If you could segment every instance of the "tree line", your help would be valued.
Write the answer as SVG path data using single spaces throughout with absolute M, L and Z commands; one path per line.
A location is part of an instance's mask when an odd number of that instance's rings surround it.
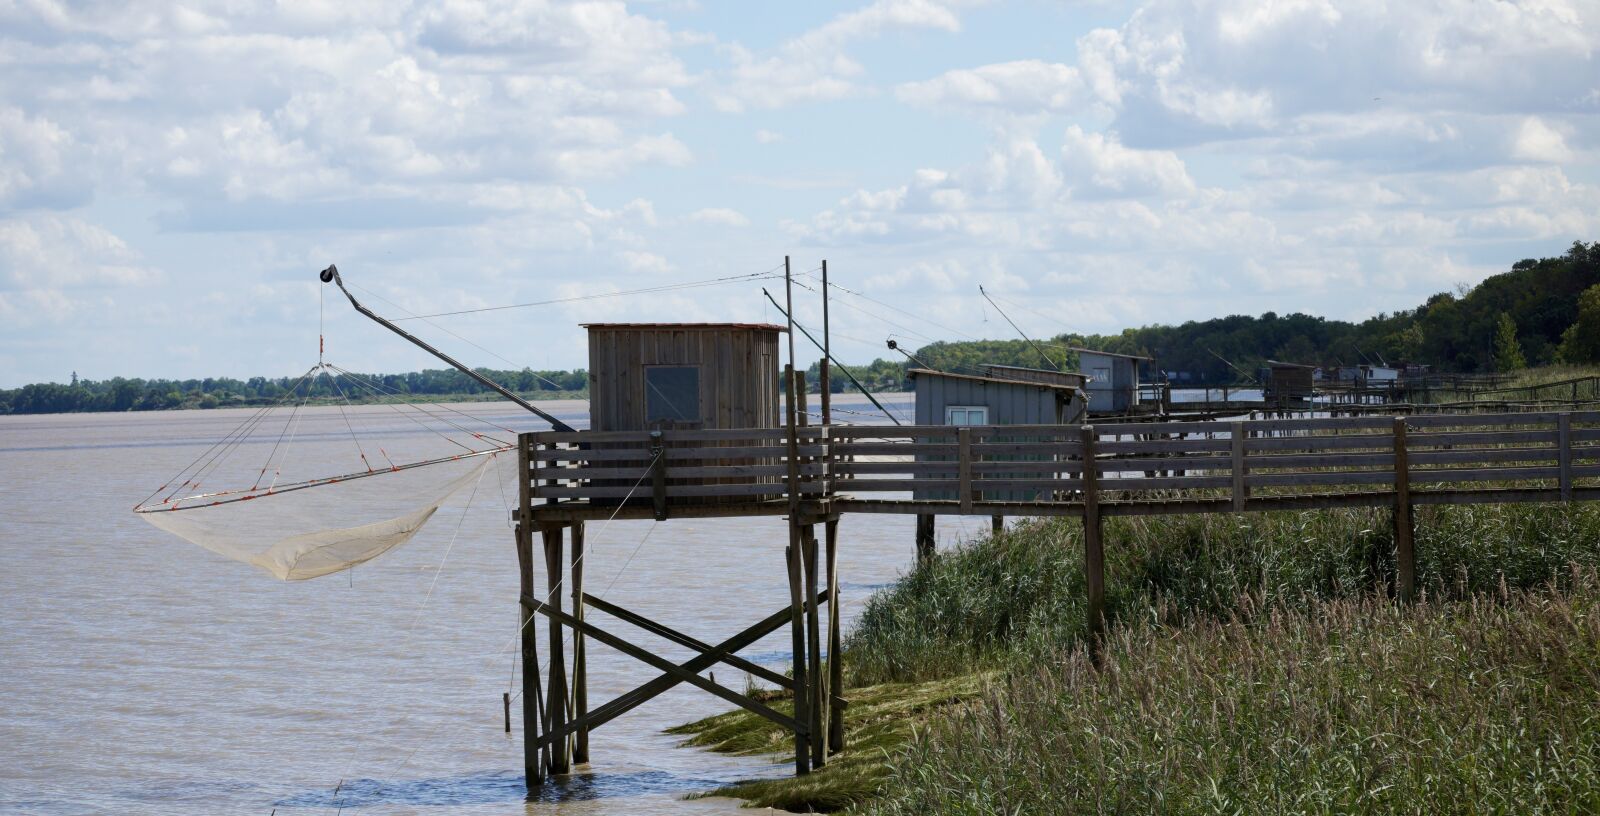
M 433 398 L 484 395 L 493 392 L 455 369 L 431 369 L 403 374 L 322 374 L 304 383 L 299 377 L 208 378 L 183 380 L 122 378 L 103 380 L 80 379 L 74 374 L 69 384 L 47 383 L 0 391 L 0 415 L 104 411 L 124 411 L 258 406 L 281 402 L 364 403 L 379 399 Z M 477 369 L 481 373 L 519 393 L 546 398 L 582 397 L 587 394 L 587 371 L 550 371 Z

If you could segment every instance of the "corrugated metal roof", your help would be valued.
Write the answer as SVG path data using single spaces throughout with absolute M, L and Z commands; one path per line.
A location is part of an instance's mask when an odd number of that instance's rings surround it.
M 907 370 L 907 376 L 928 375 L 956 379 L 993 383 L 1011 386 L 1026 386 L 1066 392 L 1077 391 L 1075 387 L 1044 382 L 1025 380 L 1015 380 L 945 372 L 916 368 Z
M 786 326 L 766 323 L 584 323 L 580 326 L 589 329 L 659 329 L 682 330 L 762 330 L 787 332 Z

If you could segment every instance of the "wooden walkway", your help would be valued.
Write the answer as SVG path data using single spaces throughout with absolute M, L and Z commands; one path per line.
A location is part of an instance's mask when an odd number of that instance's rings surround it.
M 1393 508 L 1398 596 L 1407 601 L 1415 594 L 1412 507 L 1434 504 L 1594 501 L 1600 498 L 1600 411 L 1330 417 L 1200 422 L 1120 422 L 1081 426 L 796 426 L 775 429 L 642 432 L 546 432 L 521 435 L 517 542 L 523 571 L 524 659 L 525 727 L 530 784 L 587 759 L 587 732 L 671 687 L 687 682 L 793 730 L 797 773 L 821 766 L 843 743 L 844 692 L 837 662 L 824 664 L 821 653 L 838 654 L 838 617 L 821 633 L 819 608 L 837 595 L 838 526 L 851 513 L 990 516 L 1071 516 L 1083 519 L 1090 631 L 1097 645 L 1104 628 L 1103 519 L 1110 516 L 1230 513 L 1350 507 Z M 582 592 L 583 523 L 608 518 L 708 518 L 758 515 L 788 516 L 791 540 L 785 555 L 791 593 L 787 605 L 732 638 L 712 645 Z M 584 654 L 589 637 L 643 661 L 661 673 L 656 679 L 601 707 L 588 707 Z M 793 716 L 700 676 L 722 662 L 794 693 Z M 690 662 L 674 663 L 584 620 L 589 607 L 698 652 Z M 736 652 L 786 624 L 791 627 L 794 667 L 792 678 L 743 661 Z M 542 536 L 549 584 L 542 594 L 532 586 L 533 534 Z M 534 615 L 549 621 L 548 682 L 542 686 Z M 570 566 L 562 558 L 567 531 L 574 542 Z M 563 635 L 572 631 L 571 677 Z M 571 610 L 562 609 L 562 591 L 571 595 Z

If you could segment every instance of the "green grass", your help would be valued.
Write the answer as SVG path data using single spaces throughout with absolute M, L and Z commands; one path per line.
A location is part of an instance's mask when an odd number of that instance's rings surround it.
M 1110 638 L 1106 665 L 1098 672 L 1080 650 L 1065 651 L 950 711 L 912 740 L 888 782 L 889 796 L 864 808 L 873 814 L 1128 813 L 1594 813 L 1600 808 L 1600 590 L 1587 578 L 1569 590 L 1514 592 L 1507 597 L 1401 606 L 1379 597 L 1313 603 L 1295 611 L 1267 606 L 1261 613 L 1174 627 L 1149 622 L 1122 627 Z
M 1036 729 L 1029 738 L 1044 741 L 1079 739 L 1053 731 L 1050 723 L 1081 723 L 1074 720 L 1032 718 L 1046 698 L 1026 696 L 1018 689 L 1040 687 L 1040 666 L 1058 673 L 1072 668 L 1085 633 L 1081 526 L 1069 519 L 1027 521 L 1002 534 L 948 552 L 872 598 L 845 647 L 850 751 L 827 769 L 799 779 L 769 780 L 721 791 L 759 804 L 794 809 L 899 808 L 916 773 L 947 774 L 941 754 L 965 754 L 946 732 L 954 718 L 976 716 L 962 702 L 979 700 L 1014 729 Z M 1111 519 L 1106 524 L 1107 598 L 1118 661 L 1132 636 L 1170 638 L 1191 626 L 1195 632 L 1215 631 L 1218 621 L 1331 614 L 1330 609 L 1377 611 L 1392 588 L 1394 565 L 1391 525 L 1386 510 L 1326 510 L 1322 511 Z M 1466 506 L 1417 508 L 1418 579 L 1428 611 L 1571 580 L 1571 564 L 1600 568 L 1600 505 Z M 749 753 L 783 754 L 789 744 L 778 728 L 738 711 L 686 727 L 696 744 Z M 968 776 L 958 783 L 971 802 L 988 802 L 975 813 L 1011 800 L 992 798 L 986 786 L 1010 785 L 1000 777 Z M 1277 676 L 1262 677 L 1261 694 L 1280 693 Z M 1387 752 L 1396 745 L 1373 733 L 1372 751 Z M 1130 801 L 1104 810 L 1144 810 Z M 1190 683 L 1193 678 L 1179 673 L 1169 682 Z M 911 741 L 914 726 L 928 733 Z M 1288 751 L 1295 737 L 1274 749 Z

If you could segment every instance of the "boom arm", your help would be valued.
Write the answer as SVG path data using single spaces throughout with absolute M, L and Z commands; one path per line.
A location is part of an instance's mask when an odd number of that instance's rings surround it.
M 554 430 L 562 432 L 573 432 L 573 428 L 509 390 L 411 334 L 364 306 L 345 288 L 335 264 L 320 272 L 320 281 L 335 283 L 357 311 L 410 342 L 442 360 L 484 386 L 496 392 L 551 424 Z

